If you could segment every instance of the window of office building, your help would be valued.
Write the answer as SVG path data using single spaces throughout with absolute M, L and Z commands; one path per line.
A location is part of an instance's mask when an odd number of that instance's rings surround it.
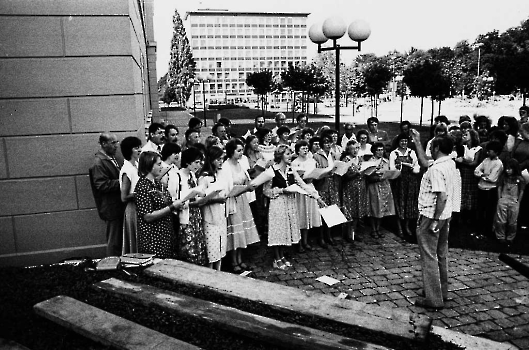
M 222 90 L 223 88 L 223 84 L 222 83 L 218 83 L 217 86 L 217 90 Z

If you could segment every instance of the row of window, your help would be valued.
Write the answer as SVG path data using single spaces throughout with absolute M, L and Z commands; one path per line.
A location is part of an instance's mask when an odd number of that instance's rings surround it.
M 290 36 L 297 35 L 306 35 L 307 31 L 307 27 L 291 28 L 293 27 L 285 28 L 258 28 L 254 27 L 250 28 L 214 28 L 210 27 L 206 28 L 202 27 L 198 28 L 193 27 L 190 32 L 191 37 L 210 35 L 217 36 L 223 35 L 225 36 L 232 35 L 230 36 L 255 35 L 253 36 L 261 35 L 265 35 L 269 36 L 274 35 L 286 35 Z
M 202 38 L 193 38 L 191 41 L 191 47 L 209 47 L 216 46 L 229 47 L 258 46 L 262 48 L 268 47 L 289 46 L 301 46 L 306 44 L 306 37 L 296 37 L 292 38 L 238 38 L 234 39 L 226 38 L 212 38 L 208 39 Z
M 286 68 L 291 63 L 295 63 L 296 66 L 302 62 L 306 62 L 306 57 L 297 57 L 289 59 L 285 57 L 285 59 L 281 60 L 259 60 L 229 61 L 196 61 L 196 69 L 201 70 L 211 70 L 218 69 L 216 70 L 237 69 L 237 67 L 240 71 L 242 69 L 263 68 Z
M 193 55 L 195 59 L 203 59 L 221 57 L 224 59 L 229 59 L 230 57 L 237 58 L 247 58 L 252 57 L 256 59 L 267 57 L 297 57 L 306 56 L 306 50 L 267 50 L 248 49 L 244 50 L 193 50 Z
M 191 13 L 188 18 L 191 24 L 239 24 L 237 25 L 246 24 L 295 24 L 299 25 L 306 24 L 307 19 L 305 16 L 287 17 L 270 14 L 269 16 L 256 16 L 234 15 L 235 14 L 227 15 L 212 14 L 210 15 L 200 15 Z

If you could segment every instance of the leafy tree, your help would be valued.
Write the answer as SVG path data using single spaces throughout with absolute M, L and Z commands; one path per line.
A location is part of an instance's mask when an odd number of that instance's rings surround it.
M 258 96 L 261 102 L 262 108 L 261 108 L 263 116 L 266 103 L 267 95 L 271 92 L 275 90 L 275 86 L 271 70 L 263 70 L 262 71 L 250 73 L 247 76 L 246 80 L 246 84 L 254 89 L 254 93 Z
M 173 35 L 171 43 L 171 51 L 167 82 L 168 80 L 168 86 L 174 90 L 179 84 L 184 88 L 178 88 L 179 92 L 178 94 L 168 94 L 178 102 L 179 104 L 184 105 L 189 98 L 191 93 L 192 85 L 188 80 L 195 77 L 195 72 L 196 64 L 194 60 L 188 38 L 180 16 L 176 9 L 173 18 Z
M 364 81 L 367 88 L 368 93 L 374 98 L 375 102 L 375 115 L 377 115 L 377 105 L 378 95 L 382 93 L 393 76 L 391 71 L 389 67 L 381 61 L 375 61 L 367 66 L 364 70 L 363 74 L 364 76 Z
M 404 76 L 403 81 L 409 88 L 412 96 L 417 96 L 421 98 L 421 106 L 420 125 L 422 125 L 423 107 L 424 98 L 432 95 L 432 86 L 441 75 L 441 67 L 439 63 L 434 61 L 427 57 L 426 57 L 421 60 L 417 58 L 404 70 Z
M 302 107 L 302 111 L 306 111 L 309 98 L 308 100 L 309 95 L 313 95 L 316 101 L 319 96 L 320 96 L 326 93 L 330 90 L 330 84 L 328 78 L 325 74 L 324 70 L 316 64 L 314 63 L 310 65 L 294 65 L 290 64 L 287 69 L 281 73 L 282 84 L 294 91 L 301 91 L 302 93 L 301 99 Z

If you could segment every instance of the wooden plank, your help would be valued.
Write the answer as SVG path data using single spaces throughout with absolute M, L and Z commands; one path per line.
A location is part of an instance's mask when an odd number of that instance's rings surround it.
M 123 297 L 126 301 L 138 302 L 148 307 L 155 305 L 163 308 L 169 312 L 182 315 L 195 317 L 212 324 L 216 327 L 246 337 L 263 341 L 278 346 L 289 348 L 297 348 L 311 350 L 323 349 L 376 350 L 383 350 L 388 348 L 310 328 L 276 320 L 256 315 L 233 308 L 183 295 L 173 292 L 159 289 L 148 285 L 126 282 L 117 279 L 111 278 L 93 285 L 96 290 L 110 292 Z
M 396 308 L 386 308 L 354 301 L 341 299 L 318 293 L 249 278 L 243 278 L 239 276 L 175 260 L 167 259 L 144 270 L 148 275 L 166 280 L 209 289 L 228 296 L 259 302 L 276 309 L 294 311 L 305 315 L 314 316 L 342 323 L 389 334 L 409 339 L 425 340 L 430 330 L 432 321 L 428 316 L 410 313 Z
M 119 349 L 142 350 L 160 350 L 179 349 L 194 350 L 200 348 L 168 336 L 117 316 L 69 297 L 65 296 L 58 296 L 35 305 L 34 309 L 37 314 L 78 333 L 99 343 Z

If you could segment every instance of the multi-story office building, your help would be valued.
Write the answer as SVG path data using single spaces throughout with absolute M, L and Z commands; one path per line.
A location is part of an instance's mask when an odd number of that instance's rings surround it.
M 204 85 L 200 84 L 195 86 L 195 100 L 197 104 L 202 102 L 205 93 L 206 103 L 248 103 L 257 99 L 252 89 L 246 85 L 246 77 L 248 73 L 255 72 L 266 69 L 271 70 L 274 76 L 279 77 L 281 72 L 287 69 L 289 64 L 297 65 L 307 63 L 307 27 L 306 22 L 308 13 L 275 13 L 233 12 L 225 10 L 199 10 L 186 13 L 187 31 L 196 64 L 197 76 L 210 78 Z M 286 96 L 286 92 L 276 97 L 283 100 Z

